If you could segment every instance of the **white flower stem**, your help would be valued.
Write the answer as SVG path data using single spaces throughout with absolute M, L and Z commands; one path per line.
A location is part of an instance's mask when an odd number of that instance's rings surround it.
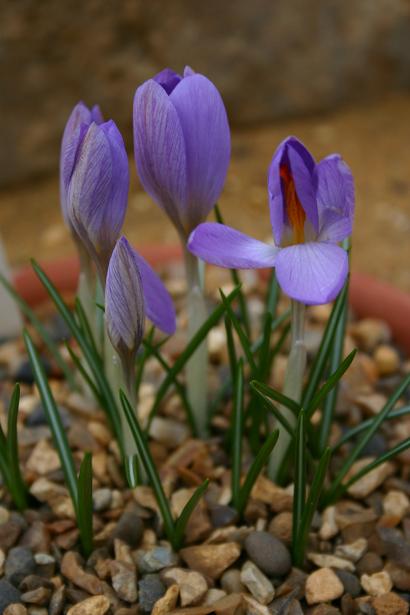
M 98 347 L 97 331 L 96 298 L 96 276 L 92 267 L 92 263 L 85 251 L 79 248 L 80 264 L 80 270 L 77 289 L 77 296 L 80 301 L 91 330 L 94 340 Z M 80 375 L 80 384 L 83 394 L 89 399 L 93 398 L 92 392 L 86 381 Z M 89 367 L 85 360 L 81 357 L 81 361 L 86 372 L 91 375 Z
M 187 363 L 186 374 L 186 383 L 188 400 L 191 404 L 198 436 L 203 438 L 207 437 L 208 429 L 207 402 L 207 384 L 208 350 L 206 338 L 196 350 Z M 200 271 L 200 261 L 185 248 L 185 258 L 187 289 L 188 338 L 190 341 L 207 318 L 207 311 Z
M 296 301 L 292 300 L 291 305 L 291 347 L 285 377 L 283 392 L 286 396 L 297 402 L 301 400 L 303 381 L 306 365 L 306 349 L 304 339 L 305 317 L 305 305 Z M 279 424 L 276 425 L 279 430 L 279 437 L 276 445 L 271 454 L 268 467 L 268 473 L 271 480 L 275 481 L 288 449 L 291 438 L 287 431 Z M 292 427 L 295 427 L 297 421 L 293 412 L 285 406 L 280 406 L 280 411 Z

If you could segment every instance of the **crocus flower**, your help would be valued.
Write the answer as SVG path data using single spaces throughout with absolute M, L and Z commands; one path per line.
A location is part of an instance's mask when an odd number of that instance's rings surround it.
M 172 300 L 160 279 L 141 255 L 131 247 L 124 235 L 118 241 L 113 251 L 109 264 L 106 282 L 105 299 L 105 313 L 108 333 L 114 347 L 120 354 L 136 352 L 142 339 L 145 315 L 160 329 L 167 334 L 174 333 L 176 326 L 175 312 Z
M 185 241 L 190 232 L 201 222 L 205 220 L 208 214 L 217 201 L 224 184 L 230 157 L 230 132 L 225 108 L 218 90 L 204 75 L 196 74 L 187 66 L 182 77 L 170 69 L 164 70 L 138 88 L 134 100 L 134 141 L 136 165 L 141 182 L 146 191 L 167 214 Z
M 67 193 L 75 162 L 77 151 L 87 129 L 93 121 L 97 124 L 103 123 L 103 118 L 99 106 L 95 105 L 91 110 L 83 103 L 79 102 L 74 108 L 70 115 L 65 127 L 62 141 L 60 159 L 60 194 L 62 211 L 65 222 L 70 228 L 70 224 L 66 212 Z
M 336 244 L 351 234 L 354 211 L 354 187 L 351 172 L 338 154 L 330 155 L 317 164 L 305 146 L 293 136 L 283 141 L 274 154 L 268 173 L 268 187 L 271 223 L 275 245 L 265 244 L 227 226 L 214 223 L 200 224 L 189 237 L 188 247 L 190 251 L 206 261 L 223 267 L 245 269 L 275 267 L 278 282 L 284 292 L 294 299 L 305 304 L 320 304 L 332 301 L 341 289 L 346 279 L 348 271 L 348 259 L 346 251 Z
M 129 183 L 128 161 L 122 137 L 114 122 L 110 121 L 101 123 L 92 122 L 87 124 L 81 123 L 75 137 L 69 141 L 71 145 L 64 149 L 64 164 L 62 164 L 62 199 L 65 216 L 72 231 L 82 242 L 90 255 L 95 261 L 101 277 L 104 281 L 110 257 L 121 230 L 126 212 Z M 81 113 L 85 113 L 82 108 Z

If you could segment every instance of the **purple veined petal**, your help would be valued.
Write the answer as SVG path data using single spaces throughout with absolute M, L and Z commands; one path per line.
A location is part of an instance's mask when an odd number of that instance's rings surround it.
M 280 165 L 284 155 L 286 146 L 286 142 L 282 142 L 278 147 L 274 154 L 268 170 L 268 190 L 270 214 L 271 223 L 274 240 L 276 245 L 279 246 L 283 235 L 285 214 L 285 204 L 280 175 Z
M 144 188 L 157 204 L 164 209 L 180 233 L 184 233 L 183 220 L 186 214 L 187 192 L 187 177 L 185 143 L 181 125 L 177 112 L 169 97 L 161 86 L 153 80 L 149 80 L 137 89 L 134 99 L 133 120 L 135 160 L 138 174 Z
M 189 232 L 205 219 L 217 201 L 223 188 L 230 160 L 230 131 L 226 111 L 221 97 L 215 86 L 205 77 L 199 74 L 195 74 L 182 80 L 170 95 L 170 99 L 177 112 L 183 132 L 186 150 L 188 197 L 188 207 L 184 223 L 185 229 Z
M 276 277 L 281 288 L 291 298 L 308 305 L 316 305 L 330 302 L 335 299 L 346 279 L 348 272 L 348 257 L 346 251 L 334 244 L 323 242 L 313 242 L 309 243 L 293 245 L 289 247 L 281 249 L 276 259 Z
M 168 335 L 172 335 L 176 329 L 176 317 L 174 305 L 171 297 L 160 278 L 154 271 L 148 263 L 138 252 L 134 250 L 134 257 L 138 265 L 142 281 L 146 315 L 156 327 Z
M 171 93 L 176 86 L 181 81 L 182 77 L 170 68 L 165 68 L 153 77 L 153 80 L 162 86 L 162 87 L 168 95 Z
M 300 141 L 294 137 L 287 138 L 287 146 L 286 150 L 289 162 L 291 174 L 294 180 L 297 195 L 304 210 L 307 218 L 311 223 L 316 233 L 319 231 L 319 226 L 318 209 L 316 197 L 317 185 L 317 180 L 315 174 L 315 162 L 312 156 L 305 146 Z
M 187 77 L 192 76 L 196 74 L 194 70 L 188 65 L 184 68 L 183 76 L 184 78 Z
M 74 170 L 70 181 L 67 200 L 67 213 L 71 224 L 92 256 L 97 259 L 99 255 L 103 255 L 106 266 L 121 229 L 125 216 L 129 183 L 128 162 L 122 138 L 113 121 L 101 125 L 91 124 L 82 142 Z
M 319 240 L 338 242 L 351 235 L 353 222 L 355 201 L 353 176 L 348 166 L 338 154 L 333 154 L 320 161 L 316 167 L 316 172 L 318 180 L 318 189 L 317 196 L 319 212 L 320 228 Z
M 104 119 L 100 108 L 99 105 L 94 105 L 91 110 L 91 113 L 92 121 L 96 123 L 97 124 L 102 124 L 104 121 Z
M 252 238 L 230 227 L 216 223 L 202 223 L 190 235 L 187 246 L 191 252 L 206 262 L 222 267 L 229 268 L 248 269 L 273 267 L 279 249 Z
M 114 249 L 109 263 L 105 291 L 105 316 L 108 334 L 113 346 L 122 357 L 135 354 L 143 338 L 145 317 L 144 299 L 142 278 L 139 270 L 138 261 L 135 252 L 124 236 L 120 238 Z

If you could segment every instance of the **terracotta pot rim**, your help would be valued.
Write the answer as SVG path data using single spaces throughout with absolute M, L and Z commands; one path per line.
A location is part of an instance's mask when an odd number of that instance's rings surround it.
M 369 275 L 354 270 L 351 275 L 350 292 L 349 297 L 352 308 L 360 318 L 371 317 L 385 320 L 389 325 L 396 340 L 405 351 L 410 355 L 410 294 L 404 292 L 389 284 Z M 76 288 L 79 269 L 78 259 L 74 256 L 59 259 L 42 263 L 43 269 L 62 293 L 72 293 Z M 47 294 L 31 267 L 27 265 L 20 268 L 15 272 L 13 279 L 16 290 L 31 307 L 36 307 L 47 299 Z M 148 260 L 153 267 L 160 267 L 166 263 L 177 262 L 181 259 L 182 253 L 181 247 L 177 245 L 148 245 L 139 248 L 140 253 Z

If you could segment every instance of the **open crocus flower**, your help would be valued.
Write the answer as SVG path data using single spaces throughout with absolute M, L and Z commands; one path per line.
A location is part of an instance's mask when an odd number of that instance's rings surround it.
M 354 187 L 351 172 L 338 154 L 330 155 L 317 164 L 305 146 L 293 136 L 283 141 L 274 154 L 268 173 L 268 186 L 271 222 L 274 240 L 274 245 L 265 244 L 227 226 L 214 223 L 205 223 L 198 226 L 189 238 L 188 249 L 194 254 L 208 262 L 223 267 L 245 269 L 275 267 L 278 282 L 284 292 L 293 299 L 305 304 L 320 304 L 332 301 L 342 288 L 348 274 L 348 259 L 346 251 L 336 244 L 351 234 L 354 211 Z
M 182 77 L 169 69 L 165 69 L 153 78 L 147 81 L 136 90 L 133 113 L 135 158 L 138 173 L 143 187 L 159 206 L 164 209 L 185 241 L 189 234 L 199 223 L 204 221 L 218 199 L 223 187 L 230 159 L 230 132 L 224 104 L 216 87 L 204 76 L 186 68 Z
M 66 219 L 73 232 L 81 241 L 96 264 L 101 280 L 105 280 L 108 263 L 123 224 L 127 206 L 129 179 L 128 159 L 122 137 L 114 122 L 110 120 L 102 123 L 81 124 L 79 133 L 72 143 L 72 153 L 66 155 L 62 181 L 66 188 L 63 200 Z

